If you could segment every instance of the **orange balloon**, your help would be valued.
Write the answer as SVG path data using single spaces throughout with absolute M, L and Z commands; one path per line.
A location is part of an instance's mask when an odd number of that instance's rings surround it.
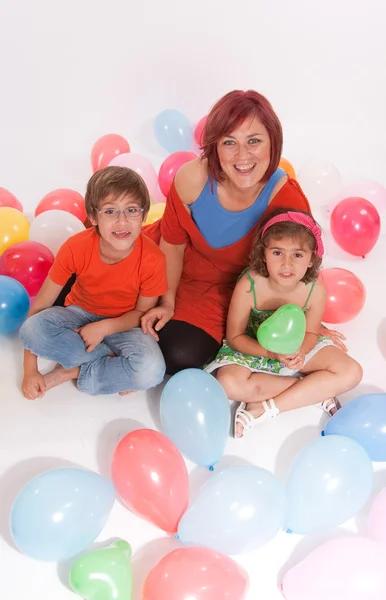
M 0 207 L 0 255 L 10 246 L 16 243 L 28 240 L 30 224 L 25 215 L 15 208 L 7 207 Z
M 327 297 L 326 298 L 326 304 L 322 320 L 330 324 L 344 323 L 356 317 L 360 312 L 365 304 L 366 296 L 366 291 L 364 285 L 356 275 L 348 270 L 340 268 L 332 268 L 328 269 L 323 269 L 320 274 L 321 279 L 326 288 Z
M 294 168 L 292 165 L 286 158 L 282 157 L 279 163 L 279 167 L 283 169 L 291 179 L 296 179 L 296 173 Z
M 145 221 L 144 224 L 147 225 L 151 224 L 160 219 L 161 219 L 164 213 L 166 207 L 166 203 L 164 202 L 159 202 L 155 204 L 152 204 L 149 211 Z
M 60 210 L 71 213 L 83 223 L 86 219 L 85 202 L 83 196 L 74 190 L 70 189 L 58 189 L 50 192 L 43 197 L 36 208 L 34 215 L 36 217 L 40 214 L 49 210 Z

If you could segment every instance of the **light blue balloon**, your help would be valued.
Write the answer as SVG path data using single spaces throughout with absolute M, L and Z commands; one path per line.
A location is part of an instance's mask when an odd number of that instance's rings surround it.
M 158 114 L 154 122 L 154 128 L 155 136 L 160 145 L 170 153 L 173 153 L 179 151 L 187 151 L 191 150 L 193 139 L 193 129 L 187 117 L 182 113 L 173 109 L 167 109 Z
M 215 474 L 205 485 L 196 500 L 183 516 L 178 527 L 179 538 L 184 545 L 200 545 L 230 555 L 252 551 L 274 537 L 282 527 L 286 512 L 286 501 L 284 487 L 274 475 L 264 469 L 253 466 L 235 466 Z
M 308 534 L 334 527 L 353 517 L 361 510 L 368 500 L 372 492 L 374 475 L 371 461 L 368 455 L 360 445 L 350 438 L 335 435 L 317 439 L 306 447 L 295 460 L 290 473 L 286 489 L 287 493 L 288 509 L 286 524 L 287 528 L 292 532 L 303 534 Z
M 66 560 L 78 554 L 90 545 L 100 533 L 106 522 L 114 502 L 115 492 L 111 482 L 97 474 L 83 469 L 66 467 L 46 471 L 37 476 L 25 485 L 15 500 L 10 517 L 10 529 L 15 544 L 22 553 L 39 560 L 53 562 Z
M 162 425 L 165 433 L 186 457 L 201 466 L 212 467 L 219 461 L 223 454 L 229 433 L 231 416 L 229 402 L 224 390 L 217 380 L 211 375 L 204 371 L 192 368 L 181 371 L 172 377 L 167 383 L 161 395 L 160 410 Z
M 26 318 L 30 308 L 30 302 L 28 294 L 23 285 L 13 278 L 6 276 L 0 276 L 0 334 L 6 334 L 18 330 Z
M 329 435 L 333 434 L 346 436 L 353 439 L 361 445 L 369 455 L 372 461 L 386 461 L 386 393 L 375 393 L 360 396 L 350 402 L 335 414 L 328 422 L 321 435 Z

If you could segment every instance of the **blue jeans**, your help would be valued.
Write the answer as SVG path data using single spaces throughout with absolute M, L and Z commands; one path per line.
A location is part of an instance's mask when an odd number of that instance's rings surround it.
M 159 384 L 163 379 L 165 372 L 165 361 L 157 343 L 150 334 L 145 334 L 138 328 L 108 336 L 91 352 L 87 352 L 84 342 L 75 329 L 106 318 L 86 312 L 75 304 L 67 307 L 52 307 L 44 310 L 27 319 L 22 326 L 19 334 L 24 347 L 32 353 L 40 357 L 55 361 L 67 369 L 80 366 L 80 371 L 77 383 L 78 389 L 92 395 L 111 394 L 124 391 L 146 390 Z M 116 356 L 108 356 L 112 350 Z

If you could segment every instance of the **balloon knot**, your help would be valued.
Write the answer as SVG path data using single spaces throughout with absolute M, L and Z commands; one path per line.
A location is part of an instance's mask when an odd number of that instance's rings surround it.
M 321 433 L 321 436 L 324 437 L 325 435 L 324 429 Z
M 293 531 L 290 529 L 286 529 L 286 533 L 289 534 L 293 534 Z
M 209 471 L 213 472 L 214 470 L 214 466 L 213 465 L 209 467 Z
M 175 540 L 179 540 L 180 539 L 179 535 L 175 535 L 174 538 Z

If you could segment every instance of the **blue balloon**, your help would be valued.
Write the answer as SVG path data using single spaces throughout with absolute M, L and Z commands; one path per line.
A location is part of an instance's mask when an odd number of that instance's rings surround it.
M 283 526 L 286 512 L 286 501 L 284 487 L 274 475 L 264 469 L 253 466 L 234 466 L 214 475 L 204 486 L 196 500 L 183 516 L 179 524 L 178 533 L 179 538 L 184 545 L 197 545 L 207 547 L 226 554 L 236 554 L 252 551 L 274 537 Z
M 346 436 L 355 440 L 364 448 L 369 455 L 372 461 L 386 461 L 386 393 L 375 393 L 360 396 L 350 402 L 340 410 L 330 419 L 321 435 L 329 435 L 333 434 Z
M 229 433 L 231 416 L 229 402 L 224 390 L 217 380 L 213 376 L 202 370 L 192 368 L 181 371 L 172 377 L 167 383 L 161 395 L 160 410 L 162 425 L 165 433 L 188 459 L 202 466 L 211 467 L 219 461 L 223 454 Z
M 5 276 L 0 276 L 0 334 L 6 334 L 17 330 L 22 325 L 28 314 L 30 306 L 30 302 L 28 294 L 23 285 L 13 278 Z
M 291 470 L 287 484 L 287 490 L 288 510 L 286 524 L 288 531 L 303 534 L 309 534 L 339 525 L 357 514 L 367 502 L 372 492 L 374 475 L 371 460 L 363 448 L 352 439 L 341 436 L 320 437 L 307 446 L 296 458 Z
M 11 511 L 10 522 L 11 533 L 15 544 L 21 552 L 33 558 L 44 561 L 64 561 L 78 554 L 90 545 L 100 533 L 106 522 L 114 502 L 115 492 L 111 482 L 97 474 L 83 469 L 66 467 L 50 470 L 42 473 L 27 483 L 16 498 Z
M 187 151 L 191 150 L 193 139 L 193 129 L 187 117 L 179 111 L 172 109 L 167 109 L 158 114 L 154 122 L 154 128 L 155 136 L 160 145 L 170 153 L 173 153 L 179 151 Z

